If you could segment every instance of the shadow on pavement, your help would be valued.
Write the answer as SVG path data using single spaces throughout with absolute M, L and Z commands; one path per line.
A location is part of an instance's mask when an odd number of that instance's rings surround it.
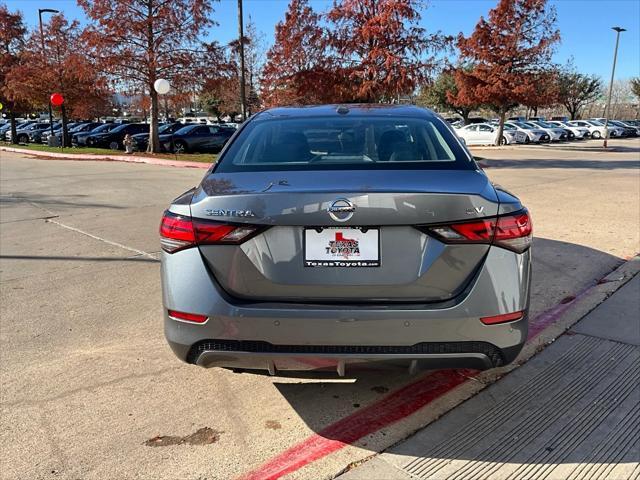
M 404 411 L 402 417 L 410 415 L 419 409 L 419 405 L 413 410 L 401 398 L 389 403 L 387 394 L 394 396 L 394 392 L 411 384 L 421 384 L 437 378 L 443 371 L 422 371 L 411 377 L 406 369 L 393 369 L 381 371 L 363 371 L 355 375 L 346 368 L 347 380 L 341 379 L 334 373 L 332 382 L 322 379 L 297 383 L 275 378 L 274 385 L 308 427 L 319 435 L 331 440 L 335 440 L 375 451 L 379 450 L 379 442 L 373 442 L 372 448 L 368 446 L 370 434 L 354 439 L 353 428 L 359 428 L 359 422 L 380 422 L 370 433 L 381 431 L 390 426 L 384 420 L 390 413 L 389 409 Z M 619 257 L 584 246 L 536 237 L 533 244 L 534 264 L 532 291 L 531 318 L 556 305 L 574 293 L 603 277 L 623 262 Z M 448 371 L 445 375 L 456 376 L 463 382 L 472 371 L 467 370 Z M 335 428 L 351 415 L 353 427 Z M 380 407 L 373 419 L 368 409 Z M 409 435 L 411 430 L 402 434 Z M 358 411 L 364 411 L 360 417 Z
M 0 196 L 0 206 L 4 205 L 35 204 L 42 206 L 53 207 L 77 207 L 81 208 L 88 207 L 94 207 L 114 209 L 123 209 L 127 207 L 109 204 L 97 203 L 88 203 L 81 201 L 85 198 L 89 198 L 89 195 L 63 195 L 57 194 L 53 196 L 30 193 L 15 192 L 8 195 L 4 195 Z
M 493 159 L 483 158 L 481 161 L 485 167 L 496 168 L 523 168 L 530 169 L 534 168 L 545 169 L 595 169 L 602 170 L 629 169 L 640 168 L 640 160 L 633 159 L 625 160 L 568 160 L 546 159 L 532 159 L 510 160 Z
M 132 262 L 155 263 L 159 263 L 161 260 L 141 256 L 129 257 L 98 257 L 76 256 L 50 256 L 20 255 L 0 255 L 0 259 L 11 260 L 27 260 L 68 261 L 97 262 Z

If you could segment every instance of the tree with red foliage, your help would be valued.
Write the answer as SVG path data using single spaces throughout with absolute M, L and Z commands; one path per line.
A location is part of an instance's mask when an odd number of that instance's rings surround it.
M 85 30 L 85 37 L 99 66 L 116 78 L 136 83 L 149 94 L 151 109 L 150 134 L 148 152 L 159 152 L 158 125 L 159 103 L 154 84 L 157 79 L 165 78 L 175 85 L 183 81 L 185 76 L 189 76 L 198 65 L 204 53 L 200 40 L 201 36 L 213 22 L 210 18 L 212 11 L 211 0 L 77 0 L 79 4 L 93 23 Z
M 559 72 L 556 68 L 550 70 L 541 72 L 537 74 L 533 74 L 534 94 L 528 96 L 526 100 L 522 102 L 534 116 L 537 116 L 539 108 L 549 107 L 558 104 L 560 100 Z
M 45 50 L 43 54 L 40 33 L 36 31 L 32 32 L 16 64 L 11 68 L 6 77 L 5 89 L 11 98 L 29 105 L 35 109 L 45 109 L 52 93 L 61 93 L 65 100 L 61 108 L 64 138 L 68 138 L 66 127 L 67 114 L 77 118 L 88 118 L 101 115 L 108 105 L 108 95 L 105 79 L 97 74 L 93 65 L 83 53 L 83 45 L 80 39 L 79 23 L 75 21 L 69 23 L 61 13 L 51 17 L 50 21 L 43 25 Z
M 440 50 L 447 45 L 449 39 L 438 33 L 430 34 L 418 24 L 421 17 L 419 11 L 427 6 L 420 0 L 344 0 L 335 3 L 326 15 L 331 27 L 328 42 L 340 75 L 348 80 L 351 90 L 352 100 L 371 102 L 390 101 L 403 94 L 409 94 L 431 74 L 437 62 L 434 52 Z
M 482 17 L 470 37 L 466 38 L 460 33 L 457 43 L 463 61 L 470 62 L 473 66 L 471 71 L 460 69 L 456 71 L 456 82 L 459 91 L 457 99 L 458 103 L 488 104 L 494 106 L 500 118 L 497 142 L 501 139 L 507 110 L 518 104 L 525 104 L 541 93 L 536 83 L 540 76 L 549 70 L 554 44 L 560 40 L 560 33 L 555 27 L 556 18 L 555 9 L 547 6 L 547 0 L 500 0 L 498 5 L 490 11 L 488 20 Z
M 12 68 L 18 64 L 20 54 L 25 44 L 26 29 L 20 12 L 11 13 L 5 5 L 0 5 L 0 100 L 8 113 L 11 122 L 12 142 L 17 144 L 16 121 L 15 122 L 16 114 L 24 112 L 28 107 L 25 103 L 15 98 L 7 89 L 8 75 Z
M 333 89 L 326 82 L 328 75 L 326 45 L 323 30 L 320 24 L 321 16 L 312 9 L 307 0 L 291 0 L 284 21 L 279 22 L 276 26 L 274 45 L 268 50 L 261 83 L 263 100 L 267 106 L 320 103 L 329 100 Z

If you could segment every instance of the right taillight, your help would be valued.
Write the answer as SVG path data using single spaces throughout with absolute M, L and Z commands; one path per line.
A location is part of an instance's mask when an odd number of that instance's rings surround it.
M 171 253 L 198 245 L 223 244 L 237 244 L 241 243 L 257 232 L 261 227 L 250 225 L 236 225 L 197 219 L 165 211 L 160 226 L 160 232 L 161 246 L 164 251 Z
M 508 249 L 521 253 L 528 249 L 531 245 L 532 241 L 532 222 L 527 209 L 514 214 L 502 217 L 498 217 L 497 225 L 495 231 L 493 243 Z
M 468 244 L 479 243 L 496 245 L 520 253 L 528 249 L 532 241 L 532 223 L 528 210 L 524 209 L 513 214 L 490 218 L 451 224 L 421 227 L 420 229 L 426 231 L 445 243 L 461 243 Z

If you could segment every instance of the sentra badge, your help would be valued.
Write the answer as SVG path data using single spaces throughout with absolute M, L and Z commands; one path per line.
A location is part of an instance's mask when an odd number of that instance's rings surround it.
M 205 211 L 206 215 L 211 216 L 215 216 L 219 217 L 223 216 L 228 217 L 256 217 L 255 213 L 251 210 L 222 209 L 206 209 Z

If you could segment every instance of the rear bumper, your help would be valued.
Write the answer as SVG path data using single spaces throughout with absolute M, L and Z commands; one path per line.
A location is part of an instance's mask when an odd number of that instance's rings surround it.
M 527 339 L 527 316 L 517 321 L 494 325 L 484 325 L 479 318 L 529 309 L 530 251 L 518 254 L 492 246 L 482 268 L 468 290 L 453 302 L 437 305 L 323 305 L 272 303 L 239 303 L 227 297 L 209 273 L 197 249 L 189 249 L 169 255 L 163 253 L 162 278 L 166 338 L 175 354 L 182 360 L 205 367 L 223 367 L 246 370 L 260 370 L 274 374 L 279 371 L 328 370 L 344 375 L 346 370 L 395 366 L 412 370 L 427 368 L 464 368 L 485 369 L 506 364 L 514 360 Z M 168 316 L 167 309 L 208 315 L 209 319 L 203 324 L 194 324 L 176 320 Z

